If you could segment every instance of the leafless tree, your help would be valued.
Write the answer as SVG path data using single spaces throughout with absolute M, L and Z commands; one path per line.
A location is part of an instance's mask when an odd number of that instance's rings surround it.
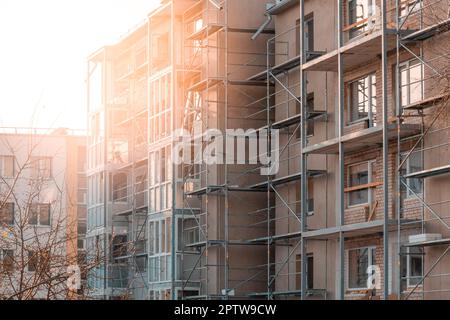
M 67 173 L 58 181 L 46 172 L 39 162 L 40 158 L 34 156 L 34 152 L 39 145 L 43 146 L 46 141 L 32 135 L 23 135 L 27 142 L 18 147 L 17 140 L 11 141 L 6 134 L 0 140 L 3 149 L 8 155 L 9 161 L 13 161 L 13 169 L 9 168 L 9 172 L 1 172 L 0 179 L 0 299 L 15 299 L 19 300 L 36 299 L 85 299 L 88 295 L 88 290 L 77 290 L 78 274 L 82 280 L 92 270 L 104 262 L 104 255 L 100 247 L 94 252 L 84 253 L 87 255 L 97 257 L 97 259 L 86 259 L 77 253 L 77 218 L 68 214 L 70 208 L 76 205 L 76 200 L 72 199 L 67 187 Z M 70 280 L 75 280 L 71 285 Z

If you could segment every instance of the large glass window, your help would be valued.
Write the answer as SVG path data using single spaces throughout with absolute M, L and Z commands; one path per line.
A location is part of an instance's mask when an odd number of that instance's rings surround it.
M 349 119 L 349 123 L 352 123 L 364 120 L 369 120 L 369 124 L 370 126 L 374 125 L 373 121 L 376 113 L 376 78 L 375 74 L 371 74 L 350 83 L 348 89 L 349 89 L 348 106 Z
M 404 166 L 403 166 L 401 174 L 406 175 L 421 171 L 423 170 L 423 166 L 422 151 L 413 151 L 407 159 Z M 406 180 L 406 184 L 410 187 L 407 189 L 403 183 L 401 185 L 402 191 L 408 198 L 414 196 L 414 194 L 421 194 L 423 189 L 423 179 L 411 178 Z M 402 158 L 406 157 L 405 153 Z
M 150 133 L 149 137 L 151 142 L 154 142 L 166 137 L 171 133 L 171 74 L 169 73 L 161 77 L 152 81 L 149 86 L 150 98 Z
M 368 267 L 375 264 L 375 247 L 364 247 L 362 248 L 352 249 L 348 250 L 348 289 L 364 289 L 368 288 L 367 280 L 368 280 Z
M 415 247 L 411 247 L 407 249 L 406 255 L 403 256 L 402 267 L 402 275 L 403 283 L 408 287 L 416 286 L 422 278 L 423 274 L 423 254 L 421 248 Z
M 348 0 L 347 4 L 348 6 L 348 25 L 353 26 L 350 30 L 350 38 L 353 38 L 363 33 L 368 30 L 369 26 L 369 22 L 368 18 L 372 16 L 376 13 L 375 0 Z
M 113 201 L 118 202 L 127 202 L 128 200 L 128 175 L 125 173 L 118 173 L 114 175 L 113 176 L 113 180 L 112 195 Z
M 152 221 L 149 222 L 149 247 L 150 253 L 149 262 L 150 282 L 166 281 L 170 279 L 170 263 L 171 241 L 171 218 Z
M 423 66 L 421 62 L 417 59 L 412 59 L 400 64 L 400 89 L 401 93 L 400 98 L 402 107 L 421 101 L 423 98 Z
M 372 182 L 373 170 L 373 161 L 369 161 L 354 165 L 348 166 L 348 188 L 353 189 L 348 192 L 348 205 L 352 206 L 370 203 L 370 189 L 366 185 Z

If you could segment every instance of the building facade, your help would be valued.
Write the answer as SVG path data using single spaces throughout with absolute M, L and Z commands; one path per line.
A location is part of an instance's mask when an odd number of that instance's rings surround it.
M 86 226 L 86 198 L 87 190 L 85 177 L 86 149 L 86 137 L 79 132 L 70 131 L 66 129 L 39 129 L 1 128 L 0 139 L 0 190 L 1 270 L 0 275 L 2 299 L 69 299 L 84 295 L 85 284 L 82 273 L 85 253 L 84 241 Z M 69 287 L 67 279 L 70 268 L 80 271 L 74 285 Z
M 89 58 L 89 166 L 88 243 L 105 245 L 105 264 L 94 277 L 99 296 L 113 298 L 132 296 L 138 299 L 443 299 L 448 298 L 448 219 L 445 214 L 448 205 L 445 174 L 449 173 L 447 113 L 448 93 L 448 5 L 446 1 L 299 0 L 261 1 L 176 0 L 162 2 L 142 24 L 115 45 L 103 48 Z M 266 148 L 259 145 L 255 157 L 273 159 L 270 163 L 254 160 L 243 151 L 253 139 L 261 139 L 270 135 Z M 189 147 L 179 148 L 178 128 L 189 134 Z M 233 144 L 237 137 L 248 139 L 242 150 Z

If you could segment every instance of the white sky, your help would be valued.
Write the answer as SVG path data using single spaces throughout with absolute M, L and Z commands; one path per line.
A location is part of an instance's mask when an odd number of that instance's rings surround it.
M 84 129 L 86 120 L 86 102 L 85 91 L 86 59 L 88 55 L 104 45 L 112 44 L 145 18 L 148 12 L 158 4 L 160 0 L 0 0 L 0 127 L 38 127 L 42 128 L 59 127 L 66 127 L 74 129 Z

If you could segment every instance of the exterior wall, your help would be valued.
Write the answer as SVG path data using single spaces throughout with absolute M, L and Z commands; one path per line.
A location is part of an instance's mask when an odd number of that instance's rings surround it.
M 166 152 L 166 168 L 171 168 L 164 183 L 155 182 L 154 177 L 160 163 L 152 157 L 162 150 L 173 150 L 176 141 L 170 130 L 185 128 L 184 114 L 190 92 L 188 88 L 202 80 L 244 80 L 266 68 L 266 58 L 272 68 L 298 56 L 296 24 L 300 16 L 300 5 L 295 5 L 273 16 L 274 21 L 266 29 L 275 29 L 274 39 L 269 40 L 273 35 L 261 34 L 253 42 L 248 39 L 264 20 L 265 1 L 227 1 L 227 24 L 230 29 L 247 29 L 247 32 L 229 32 L 226 40 L 222 31 L 210 36 L 209 45 L 216 48 L 230 47 L 229 53 L 216 49 L 203 50 L 193 61 L 187 37 L 186 9 L 202 10 L 202 4 L 192 8 L 194 1 L 170 1 L 149 15 L 147 40 L 149 53 L 147 110 L 148 114 L 148 209 L 147 235 L 150 240 L 159 236 L 149 225 L 164 220 L 174 238 L 163 254 L 149 255 L 149 299 L 180 297 L 183 284 L 195 259 L 181 262 L 180 241 L 184 231 L 175 214 L 190 207 L 200 211 L 200 223 L 207 232 L 209 240 L 251 241 L 258 238 L 287 235 L 300 232 L 300 180 L 276 186 L 278 195 L 261 193 L 233 193 L 226 198 L 220 191 L 191 197 L 187 206 L 185 195 L 189 186 L 183 179 L 183 168 L 170 163 Z M 224 287 L 240 287 L 234 294 L 238 296 L 267 291 L 267 279 L 258 277 L 241 287 L 240 283 L 251 276 L 252 265 L 264 270 L 271 263 L 270 273 L 277 276 L 270 289 L 277 294 L 276 298 L 299 299 L 299 236 L 290 236 L 283 244 L 271 246 L 269 252 L 258 246 L 233 245 L 225 250 L 223 245 L 208 246 L 207 258 L 200 258 L 200 266 L 209 265 L 205 272 L 195 272 L 188 294 L 222 296 Z M 338 237 L 331 229 L 339 226 L 339 154 L 308 154 L 307 165 L 309 170 L 320 170 L 325 173 L 311 179 L 312 190 L 308 187 L 308 194 L 314 198 L 314 213 L 307 218 L 307 231 L 330 231 L 321 238 L 305 240 L 307 254 L 314 256 L 314 289 L 321 291 L 321 296 L 311 295 L 306 298 L 338 298 L 340 274 Z M 269 92 L 273 95 L 269 100 L 274 107 L 269 113 L 269 122 L 277 122 L 296 115 L 300 111 L 294 96 L 300 95 L 300 74 L 298 66 L 278 75 L 273 88 L 252 88 L 220 84 L 210 85 L 202 92 L 201 129 L 258 128 L 266 125 L 266 116 L 247 118 L 253 110 L 241 108 L 251 102 L 248 96 L 262 98 Z M 408 235 L 422 233 L 441 233 L 445 239 L 448 231 L 413 196 L 400 200 L 401 208 L 397 208 L 398 150 L 395 138 L 389 144 L 388 167 L 388 215 L 395 225 L 400 210 L 402 219 L 417 222 L 399 235 L 401 244 L 408 242 Z M 380 184 L 370 188 L 372 203 L 348 207 L 348 191 L 345 195 L 344 226 L 356 228 L 364 224 L 383 220 L 383 156 L 380 144 L 345 153 L 344 188 L 348 187 L 348 166 L 369 160 L 374 160 L 372 181 Z M 307 137 L 308 147 L 339 136 L 338 80 L 335 70 L 324 72 L 307 71 L 307 94 L 314 93 L 314 111 L 326 111 L 326 116 L 314 119 L 314 135 Z M 371 73 L 376 75 L 376 113 L 373 119 L 375 127 L 382 126 L 382 69 L 380 55 L 371 46 L 361 63 L 344 71 L 344 135 L 354 134 L 368 128 L 368 122 L 349 123 L 349 83 Z M 323 54 L 337 52 L 337 3 L 323 0 L 305 0 L 305 16 L 314 18 L 314 51 Z M 261 178 L 249 175 L 232 182 L 225 180 L 237 176 L 248 167 L 201 164 L 198 176 L 193 183 L 194 188 L 225 185 L 246 186 L 261 182 Z M 296 124 L 280 133 L 280 146 L 288 145 L 280 156 L 280 169 L 273 179 L 300 173 L 300 138 L 294 133 Z M 382 226 L 373 227 L 345 234 L 345 250 L 368 246 L 376 246 L 374 261 L 381 269 L 381 281 L 386 276 L 383 267 L 383 247 Z M 424 181 L 424 199 L 438 212 L 445 212 L 448 184 L 444 176 Z M 387 79 L 388 123 L 396 123 L 396 52 L 393 48 L 388 54 Z M 389 294 L 399 292 L 398 239 L 394 229 L 389 234 Z M 343 1 L 344 46 L 350 47 L 379 32 L 380 16 L 376 13 L 373 30 L 366 31 L 356 39 L 349 39 L 347 1 Z M 443 50 L 437 47 L 449 36 L 444 34 L 410 49 L 415 54 L 422 52 L 426 59 L 437 57 Z M 446 147 L 427 151 L 424 157 L 424 169 L 448 164 Z M 270 53 L 255 64 L 240 69 L 234 67 L 248 60 L 235 52 L 265 52 L 268 39 Z M 172 270 L 184 270 L 166 275 L 163 280 L 155 280 L 151 270 L 161 271 L 150 259 L 163 257 Z M 404 124 L 430 125 L 430 117 L 420 118 L 415 111 L 404 111 Z M 435 131 L 425 138 L 423 146 L 447 145 L 448 136 Z M 263 224 L 265 218 L 249 218 L 245 213 L 262 210 L 268 205 L 274 208 L 268 226 Z M 151 55 L 161 44 L 158 37 L 167 33 L 169 44 L 164 61 Z M 442 247 L 425 248 L 424 271 L 440 255 Z M 426 80 L 423 98 L 435 96 L 444 84 Z M 225 24 L 223 15 L 203 12 L 200 16 L 205 24 Z M 424 283 L 427 291 L 450 282 L 442 275 Z M 161 79 L 166 79 L 166 99 L 161 99 L 152 90 Z M 344 289 L 346 299 L 365 299 L 367 293 Z M 394 1 L 388 1 L 388 28 L 394 28 Z M 408 152 L 416 140 L 412 139 L 399 146 L 400 152 Z M 166 120 L 153 112 L 165 103 Z M 403 62 L 414 56 L 401 50 L 398 61 Z M 419 21 L 412 19 L 404 25 L 409 29 L 417 28 Z M 444 130 L 448 125 L 446 115 L 436 123 Z M 100 164 L 92 167 L 92 176 L 106 169 Z M 228 263 L 230 267 L 227 286 L 223 266 Z M 435 273 L 445 273 L 446 257 Z M 163 200 L 156 200 L 164 187 L 165 207 L 161 208 Z M 446 297 L 445 293 L 433 293 L 424 297 Z M 105 94 L 111 100 L 115 92 L 113 88 Z M 425 80 L 431 77 L 430 71 L 424 67 Z M 167 133 L 160 136 L 162 123 Z M 379 297 L 383 291 L 382 287 L 374 293 Z M 121 46 L 131 46 L 130 42 L 124 41 Z M 255 223 L 264 227 L 248 228 Z M 111 120 L 105 115 L 106 127 Z M 245 96 L 236 91 L 245 91 Z M 242 15 L 251 11 L 252 15 Z
M 336 226 L 338 219 L 336 202 L 339 190 L 337 186 L 338 173 L 337 156 L 331 155 L 324 156 L 312 155 L 308 157 L 308 169 L 324 169 L 328 174 L 314 178 L 313 197 L 322 199 L 314 202 L 314 215 L 308 218 L 308 228 L 313 230 Z M 338 128 L 337 115 L 337 80 L 334 72 L 307 72 L 308 93 L 312 91 L 321 101 L 315 105 L 324 106 L 327 111 L 327 122 L 315 122 L 315 135 L 308 138 L 308 146 L 337 137 Z M 381 107 L 381 67 L 379 59 L 375 59 L 344 73 L 344 86 L 351 81 L 372 72 L 376 72 L 377 90 L 377 113 L 374 121 L 380 125 L 382 112 Z M 336 49 L 335 25 L 337 20 L 329 19 L 320 19 L 321 23 L 315 23 L 315 50 L 331 51 Z M 389 186 L 389 211 L 390 219 L 396 219 L 396 201 L 399 196 L 396 192 L 397 170 L 397 145 L 391 142 L 388 164 Z M 347 153 L 345 157 L 345 177 L 347 177 L 347 165 L 374 158 L 376 175 L 372 180 L 382 182 L 382 155 L 381 148 L 373 148 L 353 153 Z M 395 52 L 390 52 L 388 60 L 388 120 L 395 123 L 395 67 L 396 59 Z M 346 250 L 356 246 L 376 245 L 376 264 L 380 266 L 384 278 L 382 236 L 376 235 L 370 240 L 364 240 L 364 237 L 348 240 L 345 245 Z M 420 220 L 424 209 L 419 200 L 411 196 L 403 200 L 401 211 L 404 219 Z M 327 249 L 337 243 L 330 239 L 322 246 L 323 241 L 308 240 L 307 252 L 313 254 L 315 259 L 324 255 L 329 259 L 337 251 Z M 314 282 L 326 283 L 329 298 L 337 297 L 334 292 L 334 285 L 338 280 L 335 273 L 325 274 L 314 261 Z M 298 16 L 298 7 L 293 7 L 275 17 L 276 34 L 280 33 L 294 25 L 294 17 Z M 394 232 L 390 234 L 391 247 L 389 264 L 391 269 L 390 292 L 398 291 L 397 281 L 399 274 L 392 266 L 396 264 L 397 240 Z M 346 204 L 345 225 L 367 222 L 367 209 L 362 206 L 348 208 Z M 292 151 L 285 158 L 286 163 L 280 176 L 299 170 L 299 153 L 295 143 L 291 141 Z M 319 1 L 305 1 L 305 16 L 310 16 L 313 10 L 314 21 L 322 12 L 336 18 L 337 8 L 322 10 Z M 441 151 L 426 151 L 424 168 L 442 166 L 449 161 Z M 443 189 L 436 184 L 439 178 L 424 181 L 425 190 L 433 190 L 433 195 L 426 191 L 426 196 L 436 202 L 444 201 L 445 196 L 435 188 Z M 373 220 L 383 219 L 383 189 L 381 185 L 372 189 L 374 200 L 379 202 L 374 212 Z M 299 189 L 293 184 L 278 187 L 284 197 L 290 201 L 298 199 Z M 295 289 L 295 276 L 291 276 L 290 280 L 281 276 L 277 283 L 276 291 L 290 290 Z M 435 40 L 424 43 L 424 56 L 429 59 L 438 57 Z M 430 248 L 425 254 L 424 271 L 430 264 L 442 251 L 438 248 Z M 286 225 L 279 221 L 276 233 L 281 234 L 299 227 L 298 221 L 293 221 Z M 424 98 L 437 94 L 436 85 L 429 80 L 425 80 Z M 345 125 L 344 134 L 355 133 L 368 127 L 360 123 L 353 125 Z M 445 229 L 439 222 L 428 222 L 426 230 L 439 230 L 435 232 L 446 234 Z M 276 122 L 295 113 L 290 106 L 288 111 L 279 109 L 275 114 Z M 427 146 L 445 143 L 445 136 L 433 137 L 425 139 Z M 422 232 L 418 229 L 403 230 L 402 243 L 408 242 L 408 235 Z M 431 282 L 427 287 L 437 287 L 446 281 L 442 276 L 434 280 L 425 280 Z M 287 256 L 288 250 L 284 248 L 276 248 L 277 261 Z M 298 72 L 289 70 L 289 80 L 285 84 L 298 82 Z M 283 274 L 295 272 L 294 262 L 292 260 L 283 270 Z M 411 54 L 400 52 L 400 62 L 413 58 Z M 409 151 L 414 141 L 403 144 L 401 148 L 402 152 Z M 285 144 L 293 131 L 289 130 L 282 138 L 281 146 Z M 346 298 L 351 299 L 358 298 L 358 293 L 346 291 Z M 418 117 L 406 118 L 405 123 L 421 123 Z M 285 216 L 288 208 L 281 208 L 277 210 L 277 217 Z M 412 19 L 406 23 L 410 29 L 417 25 L 417 21 Z M 286 100 L 286 92 L 277 96 L 277 101 Z M 429 69 L 423 76 L 427 79 L 432 73 Z M 391 28 L 394 17 L 388 13 Z M 442 205 L 435 205 L 437 211 L 442 212 Z M 298 86 L 290 90 L 298 95 Z M 442 118 L 441 128 L 445 126 L 446 118 Z M 412 51 L 418 54 L 420 49 L 412 47 Z M 345 90 L 345 104 L 347 104 L 347 91 Z M 343 10 L 345 22 L 346 9 L 345 5 Z M 291 38 L 290 44 L 295 43 L 295 38 Z M 416 298 L 421 295 L 414 294 L 411 298 Z M 349 114 L 345 111 L 346 122 Z M 294 161 L 286 161 L 292 156 Z M 441 268 L 446 268 L 443 260 Z M 440 227 L 433 228 L 436 223 Z M 278 85 L 276 91 L 282 88 Z M 359 298 L 365 298 L 363 293 Z M 394 5 L 389 2 L 388 7 Z M 323 288 L 318 284 L 316 288 Z M 346 202 L 349 196 L 345 195 Z
M 50 274 L 58 275 L 66 272 L 66 268 L 71 265 L 77 265 L 79 254 L 77 244 L 78 240 L 82 240 L 84 236 L 77 231 L 77 212 L 79 196 L 83 196 L 78 189 L 78 175 L 85 169 L 77 165 L 77 156 L 79 148 L 85 148 L 85 137 L 68 135 L 63 128 L 50 133 L 38 134 L 34 133 L 34 129 L 28 129 L 29 133 L 0 133 L 0 156 L 14 156 L 14 178 L 6 178 L 0 185 L 2 206 L 4 201 L 14 203 L 14 226 L 9 227 L 2 224 L 0 229 L 4 237 L 2 243 L 7 246 L 0 249 L 14 250 L 14 266 L 17 272 L 16 283 L 2 284 L 6 287 L 13 287 L 18 288 L 19 280 L 19 273 L 24 269 L 24 279 L 34 279 L 38 283 L 44 279 L 35 278 L 35 274 L 29 270 L 29 261 L 20 259 L 20 250 L 51 250 Z M 44 224 L 32 225 L 29 222 L 30 204 L 50 204 L 50 220 L 49 225 Z M 49 178 L 36 179 L 33 175 L 34 157 L 51 158 L 51 170 Z M 26 293 L 31 295 L 33 299 L 47 298 L 46 285 L 50 286 L 50 282 L 46 282 L 35 290 Z M 51 298 L 63 299 L 81 292 L 69 292 L 64 289 L 65 283 L 57 286 L 53 290 L 57 292 L 61 290 L 59 295 Z M 7 245 L 14 237 L 14 233 L 19 231 L 23 232 L 24 242 L 17 238 L 15 247 Z M 3 277 L 2 282 L 9 280 Z

